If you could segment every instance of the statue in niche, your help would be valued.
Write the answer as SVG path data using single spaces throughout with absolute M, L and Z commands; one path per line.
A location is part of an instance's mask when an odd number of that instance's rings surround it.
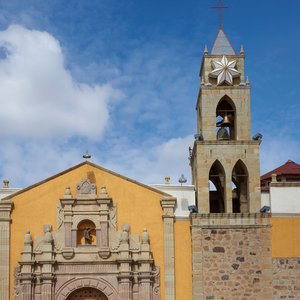
M 84 237 L 85 243 L 86 245 L 90 245 L 92 243 L 92 239 L 91 230 L 93 230 L 89 227 L 85 227 L 84 230 Z

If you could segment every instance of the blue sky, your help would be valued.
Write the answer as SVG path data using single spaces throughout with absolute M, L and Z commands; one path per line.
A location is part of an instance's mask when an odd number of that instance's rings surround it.
M 196 126 L 195 105 L 199 87 L 199 69 L 205 43 L 211 48 L 218 29 L 218 14 L 209 7 L 217 3 L 213 0 L 183 1 L 108 0 L 98 1 L 0 1 L 0 94 L 1 110 L 0 114 L 1 142 L 0 179 L 10 179 L 11 186 L 25 186 L 52 175 L 82 161 L 82 155 L 87 148 L 92 155 L 92 161 L 112 170 L 146 183 L 163 182 L 165 176 L 169 174 L 175 183 L 182 173 L 191 178 L 188 163 L 188 146 L 192 144 Z M 246 55 L 246 73 L 249 77 L 252 88 L 251 95 L 252 133 L 260 132 L 264 135 L 261 150 L 261 173 L 266 172 L 290 159 L 300 162 L 300 134 L 298 129 L 300 105 L 298 76 L 299 63 L 298 52 L 300 47 L 298 14 L 300 2 L 294 0 L 287 3 L 278 0 L 252 1 L 227 0 L 222 2 L 230 7 L 224 13 L 223 23 L 225 32 L 237 51 L 243 43 Z

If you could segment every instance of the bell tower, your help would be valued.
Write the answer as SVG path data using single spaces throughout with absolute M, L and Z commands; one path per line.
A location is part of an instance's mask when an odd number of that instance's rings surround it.
M 196 196 L 199 213 L 240 213 L 259 212 L 260 206 L 260 182 L 259 147 L 261 140 L 261 135 L 251 138 L 250 95 L 250 85 L 248 79 L 245 80 L 244 63 L 245 57 L 243 47 L 237 54 L 221 26 L 210 52 L 205 46 L 200 72 L 201 84 L 196 105 L 197 117 L 197 132 L 191 157 L 193 183 L 196 187 Z

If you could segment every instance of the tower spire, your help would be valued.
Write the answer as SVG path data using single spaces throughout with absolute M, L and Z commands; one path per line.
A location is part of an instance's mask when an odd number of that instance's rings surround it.
M 221 29 L 223 28 L 222 21 L 223 16 L 222 11 L 224 9 L 228 8 L 228 6 L 223 6 L 222 4 L 222 0 L 218 0 L 218 4 L 215 6 L 210 7 L 213 9 L 216 9 L 218 11 L 219 21 L 219 28 Z

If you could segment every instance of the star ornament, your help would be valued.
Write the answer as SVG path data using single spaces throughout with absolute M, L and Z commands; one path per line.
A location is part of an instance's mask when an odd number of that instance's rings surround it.
M 225 82 L 225 83 L 229 85 L 233 85 L 233 78 L 239 77 L 241 73 L 237 71 L 235 67 L 236 67 L 236 60 L 230 61 L 228 61 L 227 57 L 223 56 L 221 60 L 222 61 L 213 60 L 212 64 L 214 69 L 209 75 L 209 76 L 213 78 L 217 78 L 217 85 L 220 85 Z

